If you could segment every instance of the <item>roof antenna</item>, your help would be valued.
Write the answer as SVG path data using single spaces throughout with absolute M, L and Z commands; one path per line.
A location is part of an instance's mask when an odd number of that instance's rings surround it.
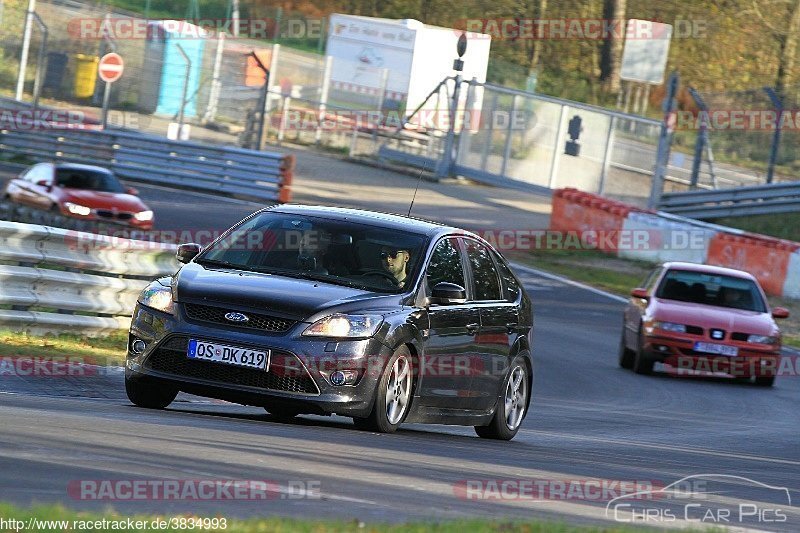
M 426 170 L 428 161 L 425 161 L 425 163 L 420 171 L 415 189 L 413 197 L 408 210 L 407 217 L 410 217 L 411 211 L 413 207 L 416 196 L 424 171 Z

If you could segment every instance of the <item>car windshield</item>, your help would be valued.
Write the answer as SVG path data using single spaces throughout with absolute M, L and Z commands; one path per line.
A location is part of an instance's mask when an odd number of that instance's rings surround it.
M 265 212 L 244 221 L 204 251 L 196 260 L 198 264 L 284 275 L 305 279 L 316 280 L 373 291 L 390 293 L 401 292 L 411 285 L 410 280 L 416 279 L 427 243 L 427 236 L 343 220 L 332 220 L 312 216 Z
M 83 169 L 60 168 L 56 170 L 56 184 L 61 187 L 65 188 L 117 193 L 124 193 L 125 189 L 113 174 L 93 170 Z
M 721 307 L 732 308 L 760 312 L 766 312 L 766 307 L 758 287 L 752 280 L 731 276 L 681 270 L 669 270 L 662 280 L 656 294 L 657 298 L 697 303 Z

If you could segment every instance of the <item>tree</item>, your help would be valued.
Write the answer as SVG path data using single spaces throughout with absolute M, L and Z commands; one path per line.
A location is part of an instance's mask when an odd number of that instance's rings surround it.
M 600 80 L 608 93 L 615 94 L 621 90 L 620 70 L 624 43 L 625 25 L 627 0 L 604 0 L 603 9 L 603 18 L 609 22 L 613 21 L 614 28 L 604 40 L 601 47 L 600 64 Z

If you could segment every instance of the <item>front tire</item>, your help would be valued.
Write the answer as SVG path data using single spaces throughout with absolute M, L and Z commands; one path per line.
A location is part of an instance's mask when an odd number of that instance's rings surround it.
M 502 400 L 499 401 L 495 414 L 488 426 L 475 426 L 475 431 L 479 437 L 483 438 L 501 440 L 510 440 L 517 434 L 525 415 L 529 403 L 530 387 L 527 365 L 522 357 L 517 357 L 512 364 L 509 372 L 504 382 Z
M 135 405 L 139 407 L 153 409 L 163 409 L 173 402 L 178 393 L 178 389 L 160 382 L 149 379 L 144 377 L 140 378 L 131 378 L 125 377 L 125 384 L 126 393 L 130 401 Z
M 622 331 L 619 348 L 618 356 L 619 362 L 619 366 L 625 369 L 631 369 L 633 365 L 635 356 L 635 352 L 627 347 L 625 343 L 625 324 L 623 324 Z
M 396 349 L 389 360 L 378 382 L 377 388 L 371 413 L 365 418 L 353 418 L 356 428 L 383 433 L 394 433 L 405 418 L 409 410 L 413 394 L 413 370 L 411 353 L 408 347 L 404 345 Z
M 644 350 L 644 338 L 640 327 L 638 334 L 638 343 L 633 362 L 633 370 L 636 374 L 647 375 L 653 373 L 654 361 L 650 355 Z

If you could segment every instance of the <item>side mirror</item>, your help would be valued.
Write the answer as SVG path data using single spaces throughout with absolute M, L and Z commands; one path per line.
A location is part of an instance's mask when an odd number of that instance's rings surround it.
M 649 301 L 650 298 L 646 289 L 642 288 L 636 288 L 631 291 L 631 296 L 635 298 L 641 299 Z
M 460 304 L 465 303 L 467 298 L 465 288 L 453 283 L 440 282 L 433 287 L 431 296 L 427 299 L 429 304 L 444 305 Z
M 133 187 L 127 187 L 126 189 L 126 193 L 130 195 L 138 196 L 139 194 L 139 190 Z
M 193 243 L 187 243 L 179 245 L 177 250 L 176 255 L 177 260 L 181 263 L 188 263 L 195 257 L 199 254 L 202 248 L 199 244 Z
M 781 307 L 776 307 L 772 309 L 772 317 L 776 319 L 784 319 L 789 317 L 790 313 L 788 309 Z

